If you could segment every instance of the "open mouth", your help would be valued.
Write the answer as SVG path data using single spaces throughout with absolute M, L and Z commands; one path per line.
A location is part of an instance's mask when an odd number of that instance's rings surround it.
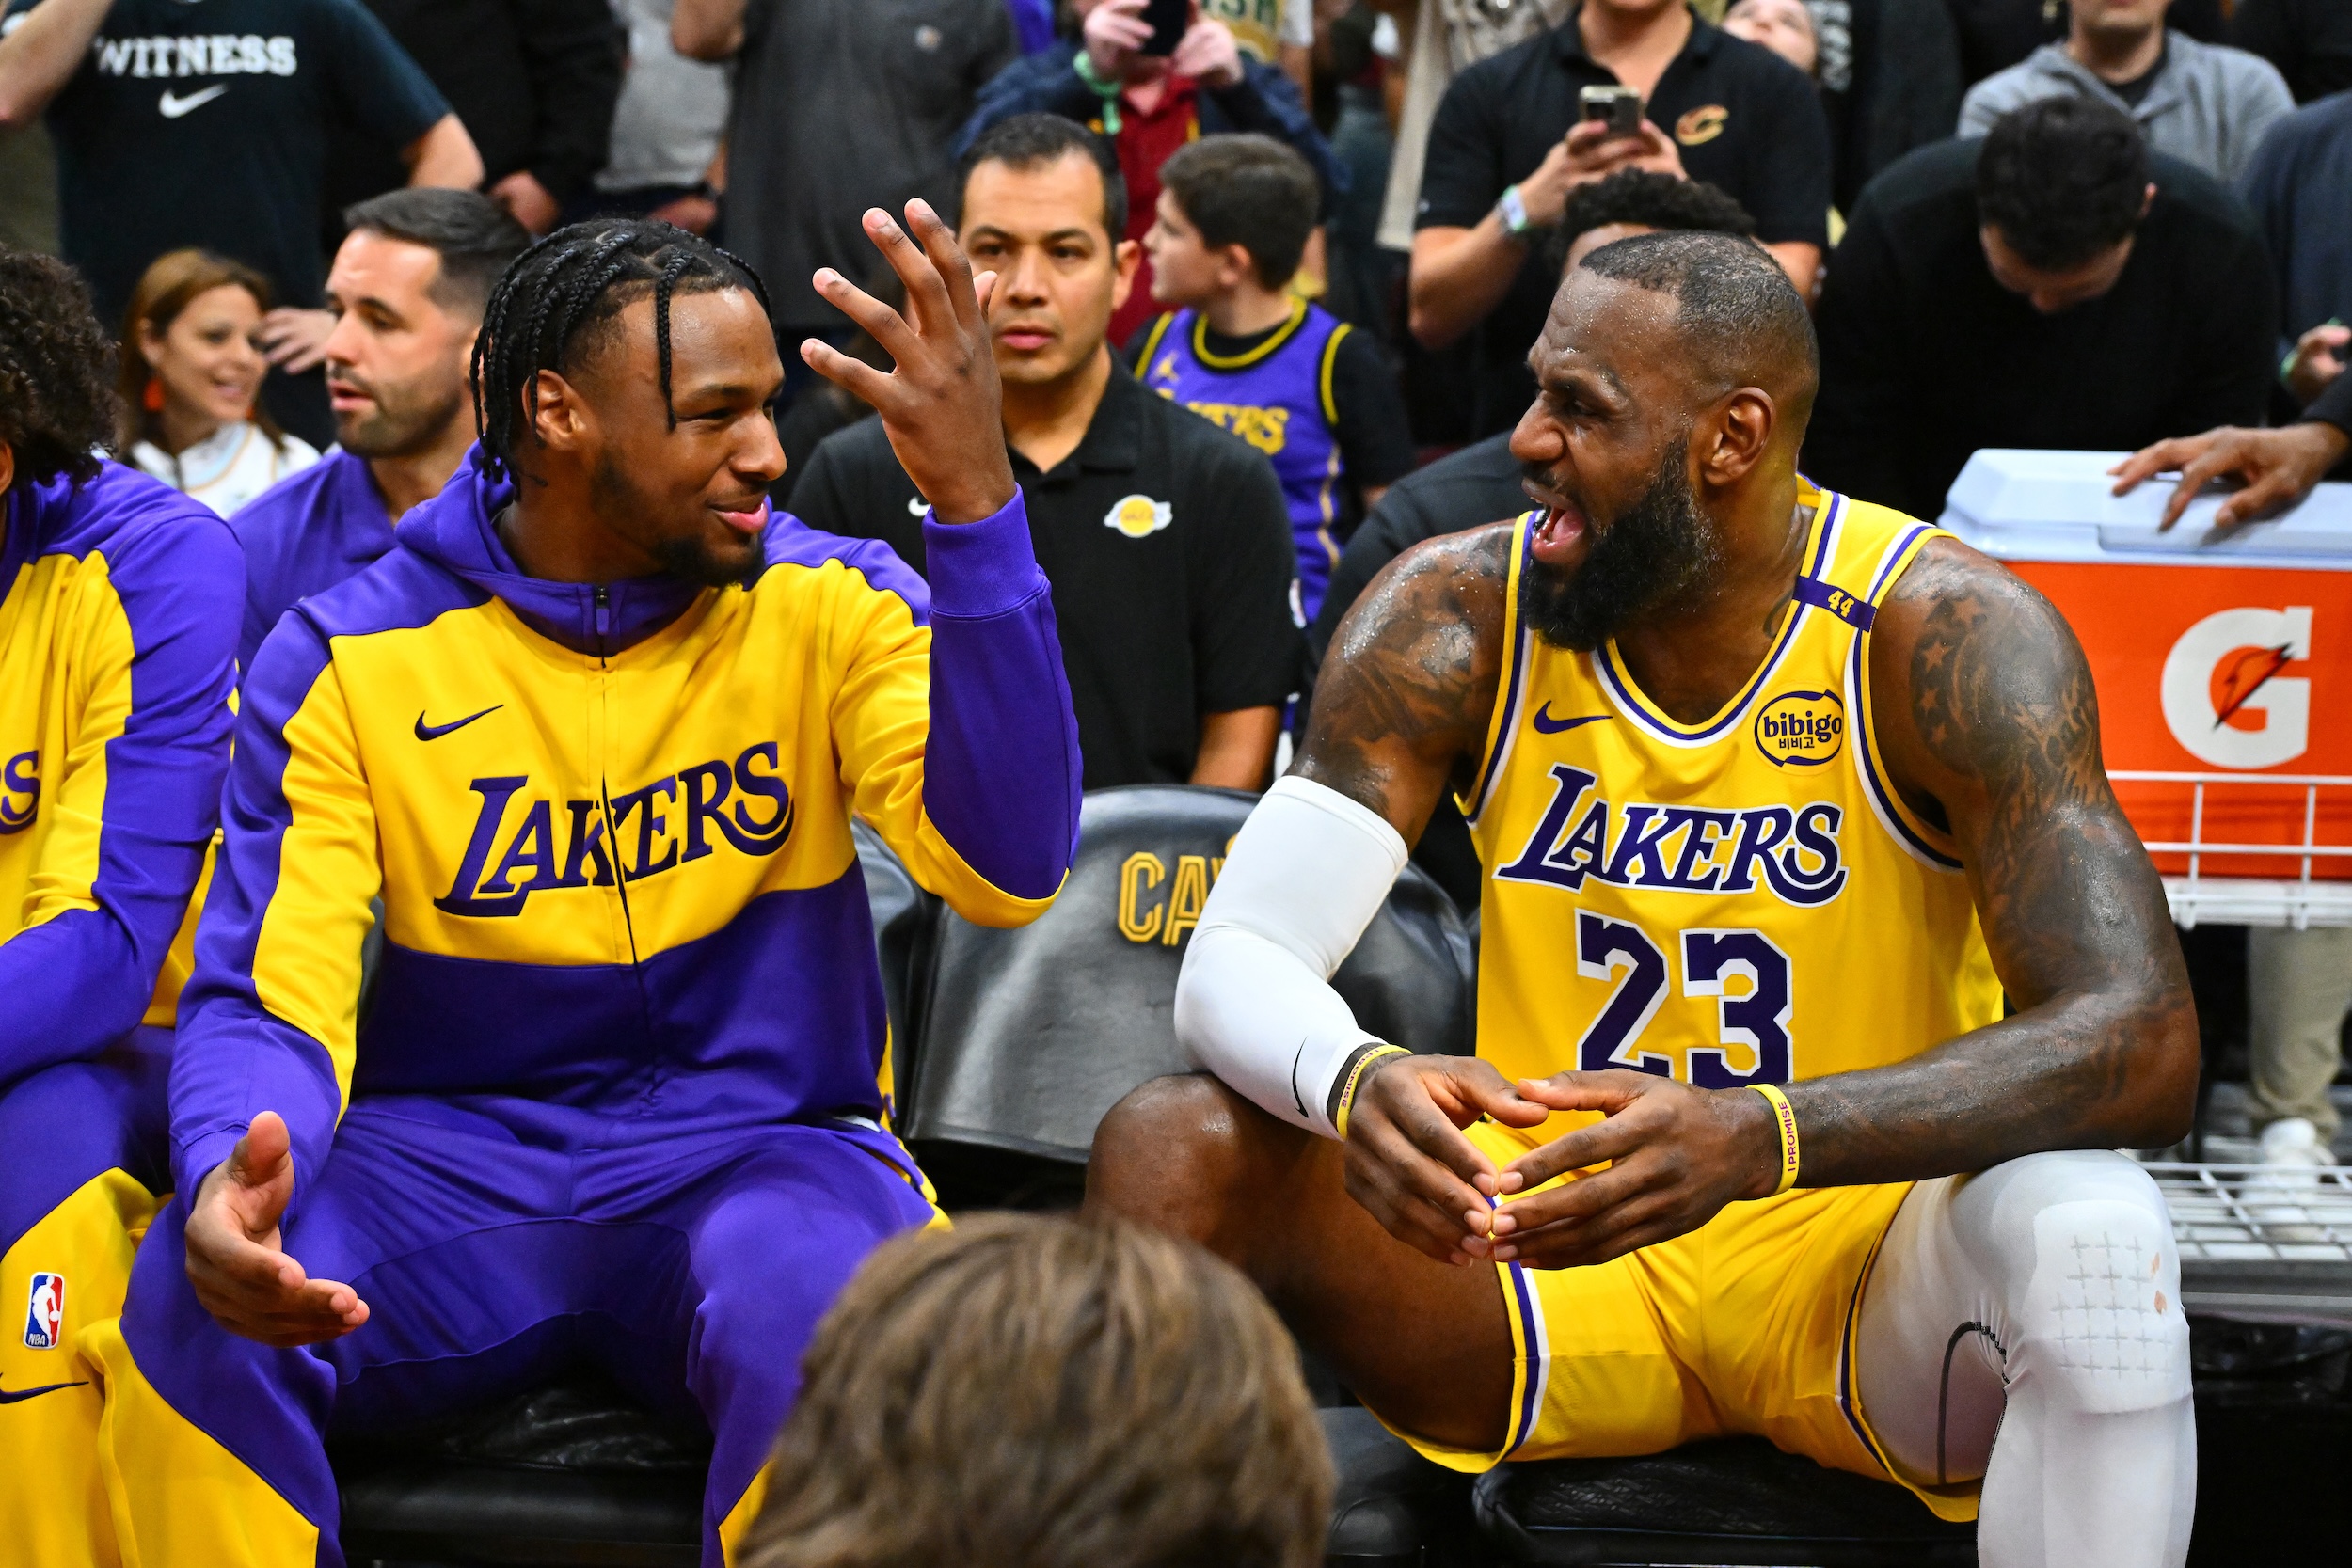
M 1531 479 L 1522 482 L 1523 492 L 1543 510 L 1531 537 L 1531 546 L 1536 557 L 1549 564 L 1572 565 L 1589 543 L 1590 530 L 1586 515 L 1575 502 Z

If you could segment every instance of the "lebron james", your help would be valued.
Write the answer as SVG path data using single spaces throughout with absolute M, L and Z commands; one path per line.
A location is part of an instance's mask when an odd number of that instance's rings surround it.
M 1204 1075 L 1147 1084 L 1115 1109 L 1097 1136 L 1090 1202 L 1196 1237 L 1244 1267 L 1380 1418 L 1433 1458 L 1465 1471 L 1543 1457 L 1642 1453 L 1733 1432 L 1907 1487 L 1945 1518 L 1975 1518 L 1988 1566 L 2182 1563 L 2194 1504 L 2195 1440 L 2177 1253 L 2156 1187 L 2118 1148 L 2165 1145 L 2186 1128 L 2198 1067 L 2193 1011 L 2159 881 L 2105 782 L 2091 678 L 2067 626 L 2030 588 L 1928 524 L 1809 485 L 1797 467 L 1818 367 L 1805 309 L 1766 252 L 1726 236 L 1659 233 L 1604 246 L 1566 276 L 1532 359 L 1542 391 L 1513 436 L 1534 512 L 1424 544 L 1388 567 L 1334 639 L 1298 765 L 1262 800 L 1231 853 L 1185 960 L 1175 1022 Z M 1476 1058 L 1425 1055 L 1362 1031 L 1326 982 L 1376 911 L 1444 787 L 1470 820 L 1486 871 Z

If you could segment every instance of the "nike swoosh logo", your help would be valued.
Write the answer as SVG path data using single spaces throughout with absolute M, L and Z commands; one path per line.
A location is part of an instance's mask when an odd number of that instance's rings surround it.
M 445 736 L 500 709 L 504 705 L 496 705 L 481 711 L 444 724 L 428 726 L 421 710 L 414 727 L 415 737 L 420 741 L 430 741 Z
M 183 117 L 228 91 L 227 85 L 216 85 L 183 98 L 179 97 L 169 90 L 164 91 L 159 100 L 159 111 L 167 119 L 175 119 Z
M 1549 716 L 1548 700 L 1531 718 L 1532 726 L 1539 733 L 1548 735 L 1562 733 L 1586 724 L 1610 719 L 1614 715 L 1603 714 L 1560 719 Z
M 0 1405 L 14 1403 L 63 1389 L 87 1386 L 86 1381 L 57 1384 L 18 1390 L 0 1389 Z

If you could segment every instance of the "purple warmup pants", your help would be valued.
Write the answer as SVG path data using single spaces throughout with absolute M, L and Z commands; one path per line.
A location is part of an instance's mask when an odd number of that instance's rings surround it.
M 604 1367 L 632 1395 L 663 1414 L 700 1414 L 717 1440 L 704 1504 L 704 1563 L 719 1568 L 719 1529 L 759 1470 L 798 1390 L 800 1360 L 819 1318 L 864 1258 L 882 1240 L 937 1218 L 910 1155 L 889 1133 L 856 1124 L 778 1125 L 691 1133 L 621 1148 L 558 1150 L 524 1143 L 513 1128 L 534 1123 L 534 1109 L 477 1096 L 464 1105 L 404 1096 L 357 1101 L 341 1121 L 324 1175 L 297 1191 L 285 1245 L 312 1276 L 350 1283 L 372 1308 L 368 1323 L 338 1340 L 300 1350 L 277 1351 L 222 1330 L 197 1303 L 184 1270 L 185 1196 L 159 1213 L 134 1269 L 121 1333 L 140 1378 L 178 1415 L 217 1442 L 318 1529 L 317 1564 L 341 1568 L 336 1488 L 323 1449 L 326 1433 L 389 1431 L 481 1405 L 529 1387 L 579 1359 Z

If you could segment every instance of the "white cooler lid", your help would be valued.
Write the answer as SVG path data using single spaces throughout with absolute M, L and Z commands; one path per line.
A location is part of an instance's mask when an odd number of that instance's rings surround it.
M 1948 494 L 1941 524 L 1979 549 L 2000 560 L 2158 564 L 2233 564 L 2352 571 L 2352 483 L 2321 483 L 2302 503 L 2275 518 L 2217 531 L 2211 519 L 2228 492 L 2210 490 L 2194 500 L 2171 531 L 2159 533 L 2156 527 L 2178 476 L 2150 479 L 2125 497 L 2114 497 L 2108 470 L 2128 453 L 1988 449 L 1974 452 Z

